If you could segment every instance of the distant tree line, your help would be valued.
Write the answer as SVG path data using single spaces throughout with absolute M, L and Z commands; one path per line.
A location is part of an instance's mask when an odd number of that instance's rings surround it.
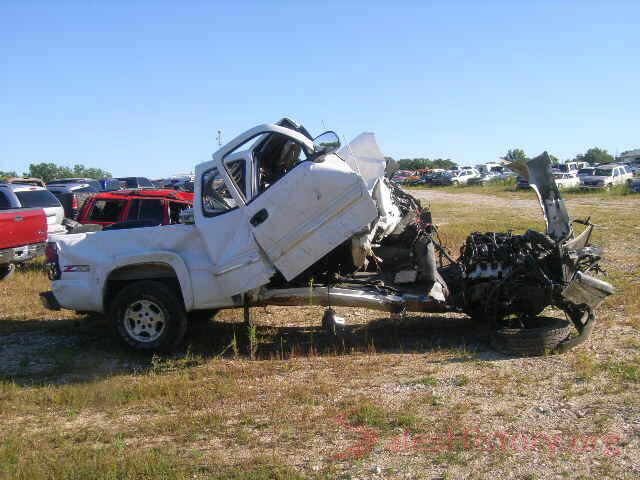
M 23 173 L 23 176 L 39 178 L 46 182 L 59 178 L 71 178 L 75 177 L 82 178 L 90 178 L 99 179 L 112 177 L 111 173 L 107 171 L 98 168 L 86 167 L 80 164 L 75 165 L 71 168 L 57 165 L 53 163 L 40 163 L 38 164 L 30 164 L 28 171 Z M 17 176 L 15 171 L 4 172 L 0 170 L 0 178 L 8 178 Z
M 445 159 L 439 158 L 435 159 L 423 158 L 401 159 L 396 162 L 390 157 L 385 157 L 388 162 L 395 162 L 396 169 L 405 170 L 414 170 L 440 168 L 447 169 L 457 166 L 457 163 L 449 159 Z M 586 162 L 591 164 L 602 163 L 612 163 L 616 159 L 604 149 L 594 147 L 589 149 L 583 154 L 579 154 L 571 161 Z M 525 162 L 530 159 L 522 149 L 518 148 L 514 148 L 508 150 L 503 159 L 508 161 Z M 555 156 L 550 153 L 550 158 L 553 164 L 563 163 Z
M 594 147 L 589 149 L 583 154 L 578 154 L 574 159 L 566 161 L 586 162 L 591 164 L 610 163 L 615 162 L 615 158 L 604 149 Z M 522 149 L 515 148 L 513 149 L 509 149 L 503 159 L 509 161 L 513 161 L 524 162 L 530 159 L 529 158 Z M 559 159 L 550 153 L 550 157 L 553 164 L 561 163 Z
M 451 160 L 439 158 L 435 159 L 421 158 L 415 158 L 411 159 L 401 159 L 397 161 L 399 169 L 404 170 L 409 170 L 432 169 L 438 168 L 443 169 L 448 169 L 457 166 L 457 164 Z

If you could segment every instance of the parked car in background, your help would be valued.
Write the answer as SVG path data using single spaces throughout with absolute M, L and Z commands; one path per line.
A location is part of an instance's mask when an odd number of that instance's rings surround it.
M 608 165 L 603 165 L 595 168 L 592 174 L 593 175 L 582 177 L 581 181 L 581 185 L 586 188 L 610 188 L 616 185 L 621 185 L 626 183 L 631 184 L 633 178 L 633 174 L 625 165 L 610 164 Z
M 505 171 L 505 166 L 500 163 L 494 162 L 488 162 L 484 164 L 479 164 L 474 167 L 483 175 L 494 173 L 501 174 Z
M 580 186 L 580 180 L 578 176 L 571 173 L 554 173 L 553 176 L 558 189 L 562 189 L 578 187 Z
M 87 198 L 92 195 L 101 192 L 94 185 L 87 183 L 51 183 L 47 185 L 47 189 L 57 197 L 64 209 L 65 218 L 75 219 Z
M 104 178 L 97 181 L 100 183 L 100 191 L 103 192 L 122 190 L 124 186 L 123 182 L 117 179 L 113 178 Z
M 56 185 L 79 184 L 87 184 L 93 187 L 97 191 L 102 191 L 101 186 L 98 180 L 91 178 L 81 178 L 64 178 L 52 180 L 47 183 L 47 187 Z
M 640 193 L 640 178 L 633 178 L 630 184 L 630 187 L 631 191 L 638 193 Z
M 496 171 L 491 171 L 486 173 L 482 174 L 478 177 L 470 178 L 467 182 L 468 185 L 485 185 L 493 181 L 505 178 L 505 175 Z
M 122 182 L 125 189 L 136 189 L 149 188 L 151 189 L 156 188 L 153 184 L 148 178 L 144 177 L 119 177 L 116 179 Z
M 430 184 L 434 186 L 439 186 L 450 185 L 452 176 L 451 172 L 447 171 L 438 172 L 433 175 L 430 180 Z
M 12 189 L 6 184 L 0 184 L 0 280 L 6 279 L 13 271 L 15 264 L 26 261 L 43 254 L 48 233 L 47 224 L 47 218 L 43 209 L 38 207 L 32 208 L 22 206 Z
M 86 201 L 77 219 L 80 224 L 98 224 L 104 227 L 108 227 L 118 223 L 128 222 L 132 225 L 149 225 L 166 225 L 178 223 L 180 211 L 193 206 L 193 193 L 162 189 L 145 189 L 143 190 L 125 190 L 113 192 L 105 192 L 93 195 Z
M 11 191 L 15 196 L 17 203 L 15 208 L 43 208 L 45 213 L 47 222 L 48 235 L 66 233 L 66 229 L 63 224 L 64 216 L 64 210 L 59 200 L 49 191 L 45 188 L 33 185 L 11 184 L 7 184 L 4 188 Z
M 479 178 L 482 176 L 475 168 L 464 168 L 456 172 L 451 175 L 451 184 L 455 186 L 468 185 L 469 180 Z
M 31 177 L 14 177 L 6 180 L 6 183 L 10 184 L 33 185 L 43 187 L 45 187 L 45 183 L 42 179 Z
M 405 182 L 407 178 L 414 174 L 413 173 L 412 171 L 402 170 L 398 170 L 400 171 L 395 172 L 391 179 L 393 181 L 401 184 Z
M 580 165 L 576 162 L 565 162 L 567 163 L 562 163 L 556 164 L 552 166 L 552 170 L 562 173 L 573 173 L 577 172 L 580 168 Z
M 596 167 L 584 167 L 580 169 L 579 169 L 577 173 L 577 177 L 578 176 L 580 180 L 581 178 L 593 175 L 593 173 Z
M 194 179 L 194 176 L 190 174 L 177 174 L 172 176 L 165 180 L 164 188 L 167 188 L 177 190 L 185 190 L 184 186 L 188 183 L 193 183 Z

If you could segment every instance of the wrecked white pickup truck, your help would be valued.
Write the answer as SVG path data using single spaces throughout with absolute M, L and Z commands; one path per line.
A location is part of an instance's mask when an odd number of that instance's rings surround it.
M 245 319 L 250 320 L 250 307 L 268 305 L 327 305 L 322 324 L 333 332 L 343 323 L 330 307 L 355 306 L 387 311 L 399 319 L 404 312 L 463 312 L 489 325 L 495 347 L 521 354 L 539 354 L 549 350 L 565 350 L 585 340 L 594 325 L 594 309 L 614 288 L 587 273 L 597 269 L 601 250 L 588 244 L 594 226 L 587 222 L 581 234 L 575 235 L 553 178 L 546 153 L 524 165 L 512 166 L 536 188 L 547 224 L 547 233 L 473 233 L 468 237 L 456 260 L 438 243 L 430 212 L 384 177 L 385 161 L 371 134 L 363 134 L 341 150 L 337 135 L 328 131 L 314 140 L 305 128 L 286 118 L 275 124 L 260 125 L 238 136 L 215 153 L 212 160 L 196 166 L 194 210 L 182 215 L 183 224 L 65 235 L 48 244 L 46 253 L 52 291 L 40 294 L 46 308 L 108 313 L 122 339 L 132 347 L 145 350 L 171 350 L 182 341 L 190 316 L 225 308 L 245 308 Z M 569 320 L 539 316 L 548 305 L 561 309 Z M 571 321 L 578 333 L 570 334 Z

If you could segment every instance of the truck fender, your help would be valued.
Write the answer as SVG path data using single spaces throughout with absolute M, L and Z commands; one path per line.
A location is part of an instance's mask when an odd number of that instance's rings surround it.
M 169 251 L 157 251 L 155 252 L 135 255 L 119 256 L 117 257 L 109 270 L 105 271 L 103 286 L 103 300 L 106 296 L 108 283 L 114 273 L 118 270 L 128 267 L 141 266 L 145 264 L 163 264 L 169 266 L 175 274 L 178 280 L 184 302 L 185 308 L 188 311 L 193 308 L 194 299 L 191 279 L 186 265 L 183 259 L 176 253 Z M 140 274 L 134 273 L 128 278 L 133 279 L 146 279 L 142 270 Z

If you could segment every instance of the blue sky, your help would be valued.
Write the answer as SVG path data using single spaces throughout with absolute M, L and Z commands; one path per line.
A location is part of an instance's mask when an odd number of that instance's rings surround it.
M 516 146 L 534 155 L 546 149 L 564 159 L 597 145 L 613 152 L 640 146 L 640 2 L 329 2 L 225 2 L 59 1 L 1 0 L 0 5 L 0 170 L 25 170 L 29 163 L 50 162 L 101 167 L 117 175 L 145 175 L 153 178 L 190 170 L 217 149 L 216 130 L 221 129 L 226 140 L 257 124 L 289 116 L 305 124 L 312 133 L 320 133 L 327 126 L 349 140 L 362 131 L 374 131 L 384 153 L 394 157 L 448 157 L 464 165 L 490 161 Z

